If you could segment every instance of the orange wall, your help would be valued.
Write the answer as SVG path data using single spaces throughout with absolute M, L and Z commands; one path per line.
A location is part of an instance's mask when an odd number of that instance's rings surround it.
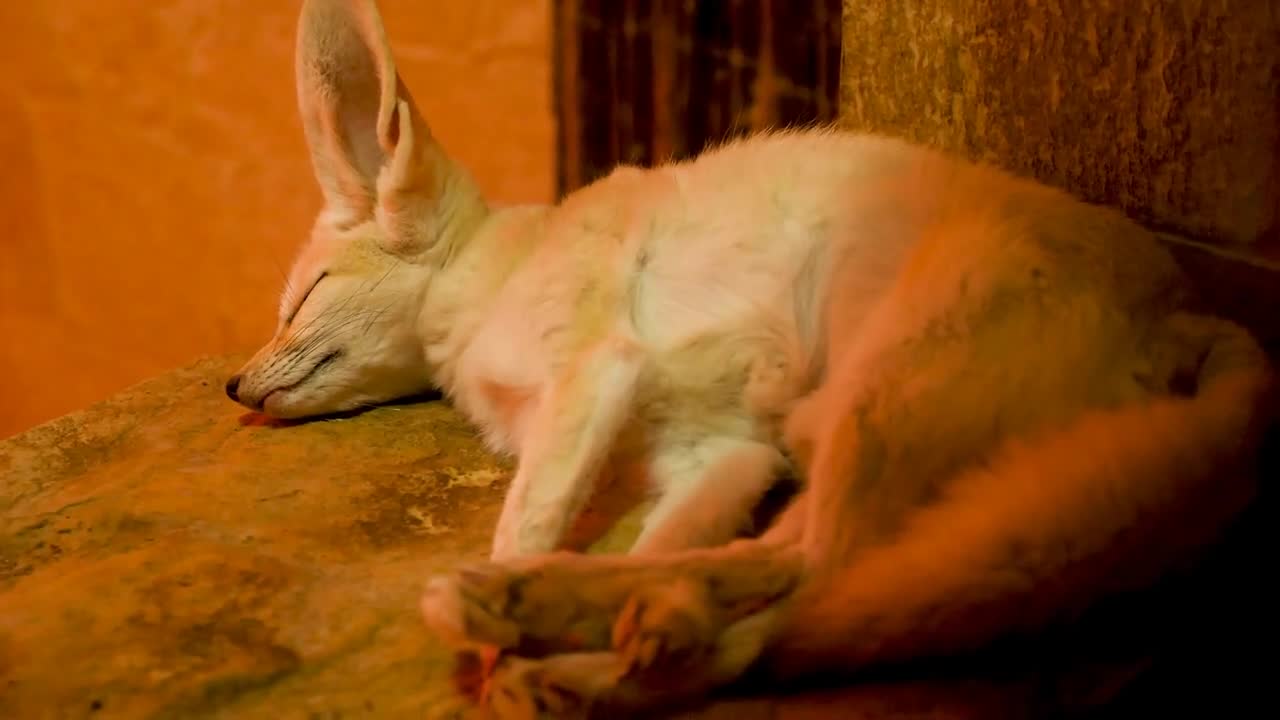
M 45 0 L 0 3 L 6 46 L 0 57 L 0 223 L 0 438 L 89 403 L 143 378 L 204 355 L 252 349 L 270 333 L 282 274 L 319 204 L 294 107 L 292 55 L 298 2 L 278 0 Z M 496 202 L 545 201 L 554 193 L 548 0 L 380 0 L 402 73 L 437 135 Z

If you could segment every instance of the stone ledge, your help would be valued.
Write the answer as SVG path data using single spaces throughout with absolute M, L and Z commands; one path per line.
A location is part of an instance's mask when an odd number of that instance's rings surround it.
M 308 710 L 393 717 L 441 702 L 452 660 L 428 642 L 412 609 L 423 575 L 485 546 L 508 467 L 485 453 L 461 418 L 440 402 L 381 409 L 350 419 L 276 428 L 236 411 L 219 391 L 234 361 L 206 360 L 0 443 L 0 653 L 0 717 L 162 717 L 291 715 Z

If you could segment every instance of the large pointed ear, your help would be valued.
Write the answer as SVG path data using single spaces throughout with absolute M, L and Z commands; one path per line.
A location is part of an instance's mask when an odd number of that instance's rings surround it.
M 448 163 L 433 145 L 429 130 L 398 75 L 388 39 L 374 0 L 304 0 L 297 33 L 296 76 L 299 108 L 316 175 L 329 209 L 340 223 L 358 223 L 391 212 L 392 220 L 404 205 L 431 204 L 439 178 L 432 178 L 432 164 Z M 416 198 L 420 201 L 406 204 L 406 198 Z

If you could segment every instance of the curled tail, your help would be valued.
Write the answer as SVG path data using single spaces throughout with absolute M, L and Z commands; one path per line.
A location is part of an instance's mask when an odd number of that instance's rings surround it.
M 1171 319 L 1170 328 L 1200 361 L 1194 395 L 1161 397 L 1135 406 L 1091 413 L 1045 437 L 1005 446 L 988 465 L 956 479 L 945 498 L 921 510 L 893 541 L 864 551 L 852 565 L 798 598 L 764 660 L 771 673 L 784 678 L 816 672 L 852 671 L 870 664 L 973 650 L 1010 631 L 1034 630 L 1081 610 L 1107 593 L 1143 587 L 1183 562 L 1218 535 L 1256 492 L 1251 462 L 1269 418 L 1271 377 L 1265 355 L 1250 335 L 1238 326 L 1211 318 L 1183 315 Z

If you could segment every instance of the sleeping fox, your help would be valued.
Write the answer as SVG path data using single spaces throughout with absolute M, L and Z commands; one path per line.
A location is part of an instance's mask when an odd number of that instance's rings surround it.
M 491 658 L 486 704 L 499 718 L 566 717 L 643 709 L 705 694 L 753 668 L 775 678 L 857 671 L 871 664 L 960 651 L 1061 619 L 1113 592 L 1149 584 L 1209 543 L 1256 492 L 1250 461 L 1269 411 L 1270 366 L 1253 337 L 1230 322 L 1191 311 L 1176 264 L 1151 235 L 1116 212 L 1079 201 L 1058 190 L 897 139 L 818 128 L 757 135 L 657 169 L 622 168 L 551 207 L 492 208 L 436 142 L 399 74 L 373 0 L 305 0 L 300 16 L 296 65 L 299 108 L 325 206 L 291 272 L 275 336 L 226 385 L 231 398 L 274 416 L 298 417 L 344 410 L 440 387 L 495 448 L 518 458 L 487 561 L 429 580 L 420 611 L 439 636 Z M 568 529 L 601 480 L 626 476 L 647 481 L 657 498 L 629 555 L 577 555 L 561 549 Z M 738 540 L 765 491 L 787 471 L 800 476 L 804 488 L 766 531 Z

